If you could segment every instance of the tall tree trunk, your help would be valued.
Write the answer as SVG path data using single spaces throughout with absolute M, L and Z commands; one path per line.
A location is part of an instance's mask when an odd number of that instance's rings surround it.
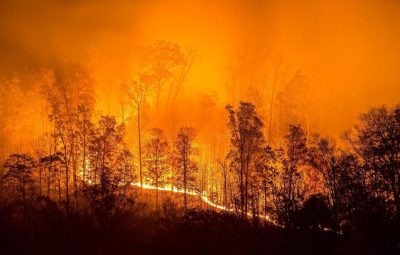
M 56 179 L 58 179 L 58 191 L 59 205 L 61 205 L 62 201 L 61 186 L 61 176 L 60 176 Z
M 156 195 L 155 193 L 156 197 L 156 212 L 158 213 L 159 210 L 158 205 L 158 200 L 159 184 L 158 179 L 159 181 L 158 172 L 158 168 L 156 164 L 156 184 L 155 182 L 156 186 Z
M 68 159 L 66 155 L 67 155 L 67 149 L 65 143 L 64 146 L 64 160 L 65 176 L 65 180 L 66 198 L 66 209 L 68 217 L 69 217 L 70 209 L 70 205 L 69 188 L 69 172 Z
M 226 164 L 224 161 L 223 170 L 224 186 L 224 205 L 226 208 L 227 204 L 227 175 Z
M 141 132 L 140 117 L 141 111 L 139 106 L 137 112 L 137 117 L 138 135 L 138 145 L 139 167 L 140 183 L 142 189 L 143 187 L 143 181 L 142 164 L 142 157 L 141 140 Z
M 77 208 L 78 198 L 78 193 L 77 176 L 77 163 L 75 157 L 75 153 L 76 152 L 72 151 L 72 155 L 73 171 L 73 176 L 74 194 L 74 210 L 78 209 Z M 74 149 L 74 146 L 72 146 L 71 151 L 73 147 Z
M 175 163 L 175 157 L 172 157 L 172 161 L 171 174 L 171 190 L 173 193 L 174 189 L 174 185 L 175 183 L 174 178 L 174 172 L 176 171 L 175 166 L 176 166 Z
M 83 181 L 86 182 L 86 121 L 85 119 L 83 130 L 83 151 L 82 168 L 82 173 Z
M 183 179 L 184 185 L 184 206 L 185 214 L 187 211 L 187 193 L 186 195 L 187 191 L 187 157 L 186 153 L 188 152 L 185 152 L 184 159 L 184 165 L 183 163 L 184 170 L 183 168 L 183 173 L 184 181 Z
M 268 139 L 271 143 L 272 124 L 273 105 L 274 101 L 275 94 L 277 82 L 278 80 L 278 74 L 280 70 L 281 63 L 280 62 L 274 66 L 274 79 L 272 87 L 271 97 L 270 100 L 269 114 L 269 118 L 268 135 Z
M 263 185 L 264 187 L 263 186 L 264 190 L 264 216 L 266 222 L 267 220 L 267 189 L 266 184 Z
M 249 167 L 249 161 L 248 157 L 246 161 L 245 172 L 245 210 L 244 208 L 245 214 L 247 214 L 248 208 L 248 183 Z

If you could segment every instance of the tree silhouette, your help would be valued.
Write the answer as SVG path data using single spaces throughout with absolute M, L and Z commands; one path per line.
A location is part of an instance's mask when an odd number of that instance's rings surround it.
M 228 169 L 227 162 L 228 164 L 228 159 L 227 157 L 223 160 L 218 160 L 218 163 L 221 168 L 222 172 L 223 184 L 223 204 L 224 206 L 228 206 Z
M 255 155 L 259 152 L 264 141 L 264 138 L 262 133 L 263 123 L 256 113 L 255 108 L 251 103 L 245 102 L 240 102 L 240 105 L 236 111 L 229 104 L 226 108 L 229 114 L 229 127 L 231 131 L 231 142 L 232 146 L 229 154 L 233 165 L 237 172 L 239 181 L 240 207 L 242 219 L 244 216 L 247 211 L 251 170 L 255 168 L 253 166 Z
M 310 150 L 310 157 L 309 157 L 311 165 L 320 172 L 323 178 L 324 184 L 329 194 L 329 199 L 332 205 L 335 222 L 338 223 L 339 196 L 340 173 L 341 171 L 339 164 L 338 159 L 336 148 L 334 143 L 329 140 L 324 138 L 316 137 L 314 142 L 315 144 Z
M 84 193 L 89 200 L 93 212 L 96 216 L 101 226 L 106 227 L 114 217 L 121 213 L 125 208 L 133 203 L 132 197 L 127 195 L 131 189 L 131 184 L 133 181 L 133 158 L 131 154 L 123 148 L 123 132 L 124 126 L 117 126 L 114 117 L 103 116 L 100 120 L 97 127 L 91 135 L 89 148 L 90 170 L 87 183 L 85 183 Z
M 166 181 L 166 175 L 169 169 L 168 147 L 168 143 L 163 134 L 162 130 L 158 129 L 152 129 L 151 132 L 151 136 L 148 142 L 145 147 L 146 149 L 144 158 L 144 162 L 147 169 L 146 178 L 149 183 L 157 188 L 155 192 L 156 202 L 156 209 L 158 212 L 158 188 L 164 185 Z
M 263 205 L 264 216 L 267 216 L 270 211 L 269 204 L 271 201 L 270 197 L 273 193 L 273 182 L 278 174 L 279 157 L 278 153 L 273 150 L 270 146 L 265 146 L 262 151 L 258 156 L 257 161 L 255 166 L 256 172 L 258 176 L 258 187 L 262 194 L 264 198 Z
M 374 108 L 366 113 L 361 115 L 360 123 L 355 128 L 355 133 L 352 141 L 354 148 L 364 161 L 367 169 L 377 175 L 378 179 L 377 181 L 381 180 L 384 186 L 383 192 L 390 192 L 388 199 L 392 200 L 396 209 L 397 219 L 400 220 L 400 106 L 396 106 L 392 110 L 385 107 Z
M 280 200 L 278 200 L 278 217 L 283 224 L 288 227 L 294 227 L 294 214 L 299 208 L 304 197 L 303 182 L 302 173 L 298 170 L 302 165 L 306 163 L 307 149 L 307 141 L 305 131 L 298 125 L 291 125 L 289 128 L 289 134 L 285 137 L 287 142 L 286 147 L 286 155 L 283 160 L 282 171 L 280 175 L 280 179 L 281 185 L 279 189 Z
M 54 183 L 57 185 L 54 188 L 58 190 L 58 201 L 60 206 L 62 203 L 62 189 L 61 184 L 63 171 L 62 169 L 63 163 L 62 161 L 64 157 L 62 153 L 60 152 L 56 152 L 55 154 L 51 154 L 40 158 L 39 163 L 40 164 L 47 170 L 45 176 L 46 174 L 47 192 L 47 197 L 51 199 L 51 191 L 52 191 Z
M 7 170 L 6 174 L 3 176 L 2 180 L 9 193 L 9 195 L 17 200 L 22 202 L 23 209 L 23 213 L 24 223 L 26 218 L 28 202 L 32 200 L 34 195 L 36 194 L 35 189 L 35 182 L 33 178 L 33 173 L 36 163 L 32 157 L 26 154 L 12 154 L 4 161 L 4 166 Z
M 62 152 L 63 157 L 65 183 L 66 207 L 68 215 L 70 211 L 70 181 L 72 173 L 73 197 L 74 209 L 77 209 L 78 203 L 78 169 L 80 158 L 80 148 L 79 143 L 86 138 L 87 125 L 94 102 L 93 95 L 93 82 L 87 70 L 79 65 L 64 65 L 54 71 L 54 80 L 49 83 L 45 83 L 42 89 L 45 96 L 50 107 L 51 111 L 49 116 L 54 125 L 54 150 Z M 82 149 L 86 152 L 86 145 Z
M 141 63 L 141 76 L 146 79 L 147 84 L 151 86 L 154 89 L 156 97 L 156 107 L 157 115 L 159 115 L 160 102 L 161 98 L 161 93 L 164 86 L 169 84 L 167 100 L 168 101 L 174 92 L 174 83 L 177 83 L 178 87 L 182 83 L 186 76 L 191 64 L 192 59 L 186 59 L 185 55 L 177 44 L 165 41 L 159 40 L 152 45 L 146 48 Z
M 142 125 L 141 121 L 143 108 L 146 101 L 146 98 L 150 90 L 150 86 L 147 80 L 147 77 L 141 76 L 138 81 L 132 80 L 128 80 L 129 86 L 129 94 L 133 101 L 136 112 L 137 129 L 138 141 L 138 148 L 139 170 L 139 179 L 142 188 L 143 186 L 143 181 L 142 160 L 142 146 L 141 142 L 142 138 L 141 129 L 142 131 Z
M 194 173 L 197 172 L 198 168 L 193 158 L 196 153 L 196 150 L 193 144 L 193 140 L 195 136 L 194 129 L 188 127 L 184 127 L 179 129 L 175 143 L 175 148 L 174 155 L 177 167 L 177 171 L 176 182 L 178 187 L 184 189 L 184 208 L 187 212 L 187 193 L 188 189 L 195 189 L 195 182 Z

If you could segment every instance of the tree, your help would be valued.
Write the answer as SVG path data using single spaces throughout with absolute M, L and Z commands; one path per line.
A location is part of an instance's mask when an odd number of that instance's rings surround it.
M 145 76 L 141 76 L 138 81 L 132 80 L 128 81 L 130 85 L 129 84 L 130 91 L 129 89 L 130 97 L 132 98 L 136 112 L 137 129 L 138 141 L 138 148 L 139 170 L 139 176 L 141 187 L 143 187 L 143 182 L 142 159 L 142 151 L 141 138 L 142 140 L 141 132 L 142 126 L 141 122 L 141 118 L 143 107 L 145 103 L 147 95 L 149 91 L 149 84 Z
M 340 228 L 343 230 L 350 229 L 360 229 L 366 227 L 369 223 L 365 224 L 365 220 L 359 220 L 366 215 L 369 215 L 363 219 L 368 219 L 369 216 L 377 213 L 381 215 L 387 215 L 387 209 L 376 212 L 377 206 L 376 208 L 377 202 L 382 205 L 384 200 L 382 196 L 375 197 L 375 185 L 372 177 L 363 165 L 361 165 L 359 159 L 353 153 L 343 151 L 336 157 L 336 174 L 335 181 L 336 185 L 335 189 L 336 201 L 335 207 L 331 202 L 333 226 L 334 231 Z M 328 196 L 331 194 L 328 191 Z
M 72 170 L 72 176 L 74 209 L 77 209 L 78 203 L 78 164 L 81 156 L 79 143 L 84 144 L 83 149 L 86 153 L 86 141 L 81 141 L 86 139 L 87 125 L 91 110 L 94 104 L 93 91 L 93 82 L 87 70 L 79 65 L 66 65 L 54 71 L 54 78 L 52 82 L 44 84 L 42 89 L 50 107 L 51 111 L 49 116 L 54 125 L 54 142 L 55 152 L 62 151 L 65 174 L 64 175 L 65 179 L 66 207 L 68 215 L 70 211 L 70 179 Z M 86 165 L 82 167 L 86 172 Z
M 264 141 L 264 137 L 262 131 L 263 123 L 256 113 L 255 108 L 251 103 L 245 102 L 241 102 L 236 112 L 231 105 L 225 106 L 229 114 L 229 127 L 231 130 L 231 149 L 229 153 L 231 159 L 231 163 L 236 170 L 239 178 L 240 207 L 242 219 L 247 212 L 249 192 L 250 172 L 254 168 L 253 166 L 255 155 L 259 152 Z
M 158 129 L 152 129 L 151 132 L 151 136 L 146 146 L 146 150 L 144 158 L 144 162 L 147 169 L 146 175 L 148 182 L 152 185 L 156 187 L 155 195 L 156 199 L 156 209 L 158 212 L 158 188 L 164 185 L 166 180 L 166 174 L 169 169 L 168 160 L 168 143 L 163 134 L 162 130 Z
M 258 178 L 258 189 L 262 192 L 264 200 L 263 202 L 264 208 L 264 217 L 268 216 L 269 206 L 268 207 L 270 195 L 273 193 L 272 187 L 273 189 L 273 182 L 278 173 L 279 153 L 275 152 L 270 146 L 265 146 L 262 151 L 258 156 L 256 163 L 255 168 Z
M 278 84 L 279 79 L 281 79 L 280 75 L 281 75 L 282 62 L 283 62 L 281 58 L 278 58 L 273 65 L 274 75 L 274 79 L 273 79 L 271 95 L 269 109 L 269 115 L 268 134 L 268 139 L 270 140 L 272 139 L 271 134 L 272 130 L 273 110 L 275 100 L 275 96 Z
M 123 140 L 124 126 L 117 125 L 114 117 L 103 116 L 100 120 L 96 128 L 91 135 L 89 148 L 90 170 L 87 183 L 86 182 L 84 192 L 90 203 L 93 212 L 96 216 L 101 226 L 106 227 L 114 217 L 121 213 L 125 208 L 133 203 L 133 198 L 128 196 L 134 176 L 133 173 L 133 157 L 131 153 L 123 148 Z
M 35 183 L 33 177 L 33 171 L 36 165 L 36 163 L 32 157 L 26 154 L 12 154 L 4 161 L 4 168 L 8 169 L 6 173 L 2 179 L 10 194 L 12 196 L 18 201 L 22 201 L 23 209 L 23 217 L 25 222 L 27 210 L 27 206 L 29 197 L 32 199 L 35 192 Z
M 307 153 L 307 140 L 305 132 L 299 125 L 289 125 L 289 134 L 285 137 L 287 142 L 286 145 L 286 154 L 282 162 L 282 172 L 280 173 L 280 177 L 278 190 L 279 199 L 277 200 L 278 213 L 278 217 L 285 226 L 292 227 L 294 226 L 294 214 L 298 209 L 304 197 L 303 182 L 302 174 L 299 170 L 300 167 L 305 164 Z
M 382 182 L 381 189 L 382 193 L 389 192 L 387 199 L 393 202 L 398 220 L 400 220 L 400 105 L 390 109 L 384 107 L 374 108 L 366 113 L 361 115 L 359 124 L 355 127 L 355 133 L 353 137 L 349 137 L 352 145 L 356 152 L 363 160 L 367 170 L 375 174 L 379 178 L 374 180 L 375 182 Z
M 285 133 L 288 126 L 292 123 L 296 123 L 301 124 L 309 136 L 309 130 L 316 113 L 315 109 L 311 109 L 310 101 L 310 96 L 308 92 L 308 87 L 307 80 L 303 73 L 299 70 L 296 70 L 288 80 L 282 81 L 282 85 L 279 91 L 276 95 L 275 111 L 277 123 L 274 123 L 277 133 L 274 134 L 280 137 Z
M 227 193 L 228 185 L 227 181 L 228 177 L 228 170 L 227 163 L 228 159 L 227 157 L 223 160 L 218 160 L 218 164 L 220 165 L 222 171 L 223 185 L 223 204 L 226 208 L 228 204 Z
M 333 228 L 338 231 L 341 221 L 341 216 L 342 216 L 346 201 L 346 194 L 349 189 L 353 181 L 351 177 L 359 166 L 354 156 L 350 154 L 340 153 L 336 147 L 335 143 L 331 140 L 317 136 L 316 135 L 309 150 L 309 155 L 308 159 L 311 166 L 321 174 L 324 186 L 328 194 L 329 201 L 332 208 Z
M 189 127 L 184 127 L 179 129 L 175 143 L 175 150 L 174 155 L 177 167 L 177 173 L 176 182 L 178 187 L 184 189 L 184 205 L 185 213 L 187 210 L 187 189 L 195 189 L 195 182 L 194 173 L 197 172 L 198 168 L 193 158 L 196 153 L 196 150 L 193 144 L 193 140 L 195 136 L 194 129 Z
M 182 84 L 193 62 L 193 56 L 183 53 L 178 44 L 160 40 L 146 48 L 141 63 L 141 72 L 142 77 L 146 77 L 146 80 L 150 86 L 154 89 L 156 96 L 156 107 L 157 115 L 159 114 L 159 110 L 161 98 L 161 93 L 164 86 L 169 84 L 167 95 L 167 107 L 170 99 L 176 92 Z
M 88 157 L 87 159 L 88 143 L 89 137 L 91 130 L 93 127 L 93 125 L 90 119 L 91 119 L 91 110 L 88 106 L 84 105 L 80 105 L 79 107 L 78 105 L 78 123 L 79 131 L 77 132 L 79 140 L 78 139 L 79 147 L 79 152 L 81 156 L 81 175 L 82 179 L 85 183 L 86 180 L 87 170 L 87 165 Z
M 339 188 L 339 177 L 340 171 L 337 158 L 337 153 L 335 144 L 331 141 L 325 138 L 316 137 L 309 151 L 309 161 L 313 168 L 317 170 L 322 175 L 325 187 L 329 195 L 329 201 L 331 202 L 333 210 L 333 216 L 336 222 L 338 222 L 338 218 Z
M 60 206 L 62 202 L 62 190 L 61 186 L 62 174 L 62 168 L 63 164 L 62 160 L 64 157 L 62 153 L 60 152 L 56 152 L 56 153 L 45 156 L 41 158 L 40 157 L 39 164 L 42 166 L 47 170 L 45 176 L 46 174 L 47 190 L 47 197 L 51 199 L 51 192 L 53 184 L 56 183 L 56 187 L 54 188 L 58 190 L 58 201 Z

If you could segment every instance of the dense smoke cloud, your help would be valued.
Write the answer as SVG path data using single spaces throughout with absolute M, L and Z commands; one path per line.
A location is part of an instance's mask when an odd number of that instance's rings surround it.
M 25 0 L 21 1 L 1 1 L 0 6 L 0 75 L 7 77 L 20 76 L 28 70 L 38 70 L 43 67 L 53 68 L 66 62 L 78 62 L 88 67 L 94 76 L 97 86 L 98 103 L 103 105 L 99 109 L 107 112 L 103 96 L 119 84 L 121 78 L 137 59 L 142 48 L 160 39 L 177 43 L 183 49 L 193 49 L 197 55 L 197 60 L 188 78 L 186 90 L 196 102 L 198 95 L 209 95 L 218 101 L 220 107 L 231 101 L 232 72 L 238 68 L 238 56 L 254 51 L 258 59 L 250 57 L 248 68 L 258 77 L 252 86 L 258 90 L 263 86 L 270 88 L 273 81 L 273 66 L 277 59 L 282 59 L 286 70 L 282 76 L 282 83 L 289 81 L 298 69 L 307 80 L 307 100 L 312 102 L 309 115 L 316 115 L 314 129 L 337 137 L 354 122 L 358 114 L 371 106 L 385 104 L 391 105 L 400 101 L 399 87 L 400 79 L 397 74 L 400 56 L 400 21 L 398 17 L 400 1 L 362 1 L 340 2 L 310 1 L 303 3 L 295 1 L 189 1 L 75 1 Z M 235 98 L 247 99 L 245 93 Z M 27 81 L 21 86 L 28 87 L 31 82 Z M 259 100 L 267 101 L 267 97 Z

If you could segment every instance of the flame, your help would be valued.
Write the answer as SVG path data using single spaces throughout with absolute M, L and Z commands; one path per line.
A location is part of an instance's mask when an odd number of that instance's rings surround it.
M 203 200 L 202 201 L 214 208 L 224 211 L 230 212 L 234 212 L 234 209 L 212 202 L 208 197 L 206 192 L 198 192 L 191 190 L 186 190 L 187 195 L 199 197 Z M 151 190 L 155 190 L 171 192 L 176 193 L 181 193 L 181 194 L 185 193 L 185 190 L 177 188 L 171 185 L 166 185 L 162 187 L 158 187 L 143 183 L 143 185 L 140 184 L 140 182 L 134 182 L 136 183 L 131 183 L 131 186 L 135 186 L 141 188 Z M 269 216 L 269 215 L 260 214 L 259 217 L 274 225 L 279 226 L 277 222 L 273 221 Z M 245 214 L 249 217 L 253 216 L 249 211 Z

